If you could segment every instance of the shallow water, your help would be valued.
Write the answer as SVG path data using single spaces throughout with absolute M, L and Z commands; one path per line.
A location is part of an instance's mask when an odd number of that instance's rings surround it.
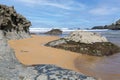
M 83 55 L 79 57 L 75 60 L 75 65 L 77 69 L 81 72 L 90 76 L 93 76 L 99 78 L 99 80 L 120 80 L 120 53 L 118 53 L 116 54 L 111 56 L 105 57 L 97 57 L 93 56 Z M 111 42 L 119 46 L 120 46 L 120 31 L 113 31 L 110 30 L 106 31 L 92 31 L 98 33 L 104 36 Z M 61 35 L 58 36 L 63 37 L 69 34 L 69 32 L 65 32 Z M 38 35 L 40 35 L 39 33 Z
M 82 72 L 85 74 L 86 74 L 97 77 L 98 78 L 101 80 L 120 80 L 120 53 L 118 53 L 116 54 L 111 56 L 105 57 L 97 57 L 84 55 L 75 60 L 76 66 L 75 64 L 76 68 L 77 68 Z M 102 35 L 106 36 L 108 40 L 119 46 L 120 46 L 120 31 L 107 31 L 103 32 L 96 32 L 99 33 Z

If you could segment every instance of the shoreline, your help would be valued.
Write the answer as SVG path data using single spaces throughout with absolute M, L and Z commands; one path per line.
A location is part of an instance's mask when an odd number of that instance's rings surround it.
M 117 58 L 114 60 L 119 60 L 120 53 L 118 54 L 116 54 L 110 57 L 103 57 L 91 56 L 77 53 L 61 49 L 54 48 L 50 47 L 44 46 L 44 44 L 50 41 L 51 41 L 61 38 L 57 36 L 42 36 L 32 35 L 32 38 L 29 38 L 17 40 L 12 40 L 8 41 L 9 45 L 14 49 L 16 57 L 21 63 L 27 66 L 37 65 L 44 64 L 52 64 L 63 68 L 68 69 L 85 74 L 86 75 L 92 76 L 97 78 L 101 80 L 111 80 L 120 78 L 118 69 L 120 68 L 115 66 L 117 63 L 119 67 L 119 62 L 113 62 L 115 57 Z M 111 72 L 111 66 L 113 71 L 114 70 L 116 72 Z M 107 71 L 107 75 L 106 73 Z M 119 57 L 116 57 L 117 56 Z

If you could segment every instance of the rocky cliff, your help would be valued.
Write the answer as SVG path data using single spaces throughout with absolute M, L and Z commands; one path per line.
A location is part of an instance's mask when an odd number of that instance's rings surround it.
M 30 21 L 29 21 L 24 17 L 20 14 L 18 14 L 15 10 L 13 6 L 11 7 L 6 6 L 4 5 L 0 5 L 0 31 L 1 29 L 4 33 L 7 39 L 17 39 L 30 37 L 29 30 L 29 28 L 31 25 Z
M 18 39 L 30 37 L 29 32 L 29 26 L 31 25 L 29 21 L 28 21 L 21 15 L 16 13 L 16 10 L 15 12 L 14 7 L 8 7 L 4 5 L 0 5 L 0 80 L 76 80 L 97 80 L 92 77 L 87 76 L 83 74 L 70 70 L 69 70 L 52 65 L 40 65 L 30 66 L 26 66 L 20 63 L 16 58 L 14 52 L 14 50 L 10 48 L 10 47 L 7 42 L 8 39 Z
M 116 21 L 116 22 L 109 25 L 101 26 L 95 26 L 91 29 L 105 29 L 116 30 L 120 30 L 120 19 Z

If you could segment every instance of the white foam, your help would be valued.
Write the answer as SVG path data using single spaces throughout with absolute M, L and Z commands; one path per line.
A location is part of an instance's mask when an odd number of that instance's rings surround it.
M 63 31 L 64 32 L 71 32 L 76 30 L 78 29 L 74 29 L 64 28 L 30 28 L 30 32 L 34 33 L 45 32 L 49 31 L 53 29 L 59 29 Z M 107 31 L 109 29 L 96 29 L 94 30 L 78 30 L 81 31 Z

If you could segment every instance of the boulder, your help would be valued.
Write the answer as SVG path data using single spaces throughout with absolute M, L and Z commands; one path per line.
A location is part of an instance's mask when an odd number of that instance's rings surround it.
M 83 31 L 74 31 L 70 33 L 69 36 L 68 36 L 64 38 L 68 41 L 72 41 L 76 42 L 81 43 L 91 44 L 97 42 L 108 42 L 108 40 L 104 37 L 96 33 Z
M 49 31 L 44 34 L 55 35 L 61 35 L 62 33 L 63 32 L 59 29 L 53 29 Z
M 55 48 L 59 48 L 63 49 L 68 50 L 79 53 L 86 54 L 94 56 L 107 56 L 120 52 L 120 48 L 107 40 L 106 38 L 96 33 L 83 31 L 75 31 L 71 33 L 69 33 L 71 34 L 63 38 L 53 41 L 47 43 L 46 46 L 54 47 Z
M 26 38 L 30 37 L 29 30 L 30 25 L 31 27 L 31 22 L 26 19 L 25 17 L 20 14 L 18 14 L 15 10 L 13 6 L 11 7 L 9 7 L 5 5 L 0 5 L 0 31 L 1 29 L 4 33 L 7 39 L 17 39 Z

